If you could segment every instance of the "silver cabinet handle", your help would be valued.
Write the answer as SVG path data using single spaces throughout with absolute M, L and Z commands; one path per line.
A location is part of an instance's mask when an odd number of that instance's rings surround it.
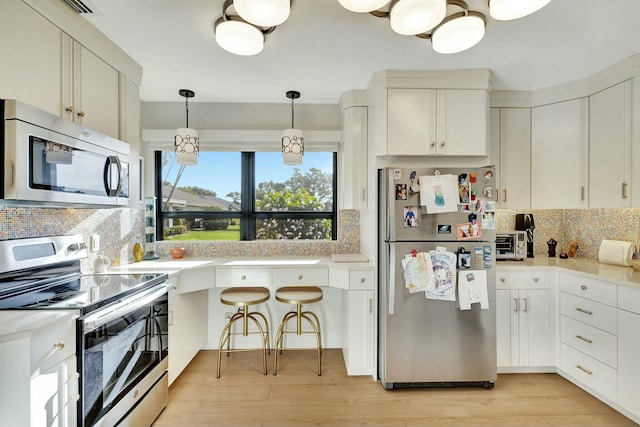
M 588 310 L 586 310 L 578 307 L 574 309 L 577 311 L 588 315 L 593 315 L 593 312 Z
M 507 189 L 504 189 L 503 192 L 504 196 L 503 197 L 503 202 L 507 202 Z
M 369 298 L 369 313 L 372 314 L 373 312 L 373 298 Z
M 626 182 L 622 182 L 622 199 L 626 199 L 628 198 L 627 193 L 627 188 L 628 184 Z
M 580 201 L 584 201 L 585 199 L 585 188 L 583 185 L 580 190 Z
M 580 335 L 575 335 L 575 338 L 579 339 L 586 342 L 590 344 L 594 342 L 591 339 L 584 337 Z
M 246 280 L 247 276 L 246 275 L 242 275 L 241 278 L 241 280 L 244 280 L 242 281 Z
M 523 298 L 524 303 L 524 307 L 523 312 L 526 313 L 528 312 L 528 302 L 527 298 Z
M 592 375 L 593 373 L 592 371 L 585 368 L 580 365 L 575 365 L 575 367 L 581 370 L 589 375 Z
M 519 310 L 519 302 L 518 298 L 513 298 L 513 299 L 515 303 L 515 307 L 513 311 L 517 313 Z
M 301 273 L 298 277 L 298 280 L 302 280 L 303 279 L 303 275 Z
M 580 289 L 584 291 L 587 290 L 587 286 L 583 284 L 580 286 Z

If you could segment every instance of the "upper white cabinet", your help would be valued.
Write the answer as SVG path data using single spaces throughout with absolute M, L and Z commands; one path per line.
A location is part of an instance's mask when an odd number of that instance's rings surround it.
M 460 156 L 482 156 L 486 154 L 488 107 L 488 92 L 483 90 L 445 89 L 402 89 L 390 88 L 387 93 L 387 152 L 379 154 L 402 155 L 437 155 Z
M 104 61 L 68 36 L 63 35 L 63 81 L 62 100 L 63 110 L 61 115 L 65 118 L 120 140 L 119 93 L 119 73 Z
M 532 108 L 531 163 L 531 209 L 566 209 L 587 207 L 587 191 L 586 187 L 588 123 L 588 98 L 581 98 Z
M 342 155 L 340 159 L 339 188 L 338 194 L 341 199 L 340 209 L 356 209 L 365 208 L 367 203 L 367 130 L 368 124 L 367 107 L 361 106 L 353 106 L 344 109 L 342 113 L 342 143 L 340 148 Z
M 589 101 L 589 208 L 615 208 L 631 206 L 631 94 L 632 84 L 630 79 L 590 96 Z
M 492 141 L 494 157 L 493 161 L 496 165 L 497 183 L 497 207 L 508 209 L 527 209 L 531 207 L 530 197 L 531 175 L 531 108 L 492 108 Z

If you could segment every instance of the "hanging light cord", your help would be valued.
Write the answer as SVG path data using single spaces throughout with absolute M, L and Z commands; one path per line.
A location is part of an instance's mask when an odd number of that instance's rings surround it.
M 291 123 L 292 123 L 291 127 L 292 129 L 295 128 L 294 123 L 294 99 L 292 96 L 291 101 Z
M 185 96 L 185 100 L 186 116 L 186 128 L 189 128 L 189 111 L 188 98 L 189 97 Z

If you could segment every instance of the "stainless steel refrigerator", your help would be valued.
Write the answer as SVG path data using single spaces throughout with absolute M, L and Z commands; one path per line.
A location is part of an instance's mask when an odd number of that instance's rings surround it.
M 379 377 L 384 388 L 418 387 L 480 386 L 491 389 L 497 377 L 496 352 L 495 270 L 495 170 L 492 166 L 477 168 L 389 168 L 379 170 L 379 274 L 378 307 L 379 312 L 378 363 Z M 456 279 L 460 271 L 486 275 L 486 293 L 489 307 L 477 303 L 471 304 L 469 309 L 461 310 L 456 288 L 456 301 L 427 299 L 423 292 L 412 293 L 406 288 L 401 260 L 418 252 L 430 252 L 438 247 L 456 254 Z M 434 177 L 445 179 L 449 187 L 455 185 L 455 212 L 436 213 L 448 196 L 447 204 L 452 204 L 450 191 L 430 199 Z M 481 231 L 474 229 L 468 226 L 479 226 Z

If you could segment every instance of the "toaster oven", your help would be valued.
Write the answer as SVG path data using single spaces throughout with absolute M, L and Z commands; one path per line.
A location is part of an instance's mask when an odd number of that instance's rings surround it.
M 522 260 L 527 257 L 527 240 L 526 231 L 498 231 L 496 234 L 496 260 Z

